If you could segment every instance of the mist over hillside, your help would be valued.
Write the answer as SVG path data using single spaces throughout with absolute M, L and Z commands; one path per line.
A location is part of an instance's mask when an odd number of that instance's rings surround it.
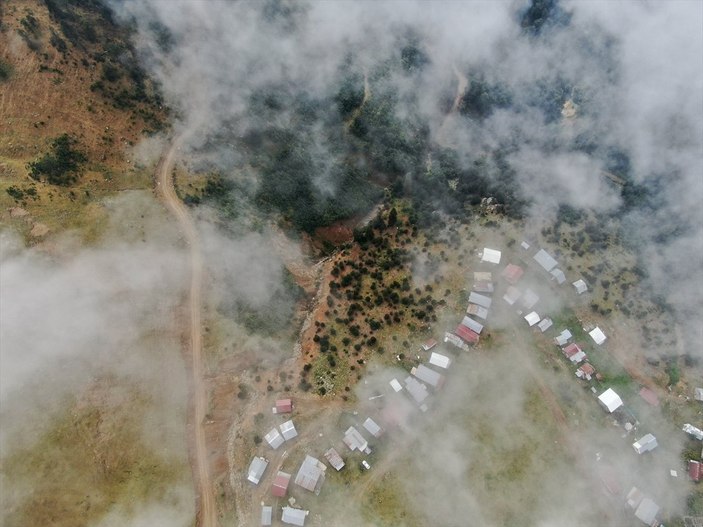
M 698 324 L 703 284 L 694 278 L 703 260 L 702 214 L 697 204 L 703 194 L 703 100 L 703 70 L 697 55 L 703 43 L 701 6 L 695 2 L 517 2 L 454 3 L 390 2 L 148 2 L 129 0 L 110 3 L 120 17 L 138 28 L 137 49 L 180 117 L 178 126 L 191 150 L 227 177 L 252 167 L 257 183 L 240 184 L 258 205 L 280 212 L 304 231 L 368 209 L 379 194 L 367 181 L 413 197 L 422 218 L 439 208 L 458 215 L 485 195 L 494 195 L 513 216 L 550 218 L 566 206 L 598 211 L 604 230 L 609 218 L 616 219 L 622 240 L 639 249 L 653 292 L 663 303 L 674 306 L 691 335 L 701 336 Z M 575 110 L 571 117 L 561 115 L 568 100 Z

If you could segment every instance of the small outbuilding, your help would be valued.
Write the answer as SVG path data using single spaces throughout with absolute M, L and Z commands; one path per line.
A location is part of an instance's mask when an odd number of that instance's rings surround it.
M 580 279 L 572 283 L 578 295 L 582 294 L 587 291 L 587 285 L 583 279 Z
M 402 390 L 402 386 L 399 381 L 395 378 L 394 378 L 388 383 L 390 384 L 392 388 L 396 393 L 401 391 Z
M 281 399 L 277 400 L 273 409 L 273 414 L 291 413 L 293 409 L 292 399 Z
M 272 526 L 272 507 L 263 505 L 261 512 L 261 526 Z
M 282 509 L 282 515 L 281 519 L 283 523 L 299 526 L 304 526 L 306 517 L 310 511 L 284 506 Z
M 601 345 L 605 342 L 606 338 L 607 338 L 603 332 L 598 326 L 591 331 L 590 330 L 589 334 L 596 344 Z
M 694 396 L 695 400 L 703 402 L 703 388 L 696 387 L 694 391 Z
M 699 461 L 693 460 L 689 460 L 688 465 L 688 472 L 690 479 L 694 482 L 699 482 L 703 474 L 703 470 Z
M 572 334 L 571 333 L 568 329 L 564 329 L 555 339 L 555 341 L 558 346 L 563 346 L 572 338 Z
M 271 490 L 271 494 L 276 497 L 283 497 L 286 495 L 288 486 L 292 475 L 281 471 L 278 471 L 276 476 L 273 481 Z
M 350 426 L 346 431 L 342 441 L 349 447 L 351 451 L 358 450 L 363 453 L 368 447 L 368 443 L 358 430 L 354 426 Z
M 285 422 L 280 425 L 281 434 L 286 441 L 290 440 L 294 438 L 298 435 L 297 430 L 296 430 L 292 420 L 290 420 Z
M 524 271 L 520 266 L 513 264 L 508 264 L 501 274 L 502 277 L 509 283 L 513 285 L 517 284 L 523 275 Z
M 598 398 L 599 402 L 609 413 L 613 412 L 624 405 L 620 397 L 612 388 L 609 388 L 601 394 Z
M 558 265 L 558 262 L 548 253 L 543 249 L 541 249 L 532 257 L 536 262 L 548 272 L 549 272 Z
M 568 358 L 573 364 L 578 364 L 587 358 L 586 354 L 581 349 L 576 343 L 572 343 L 564 347 L 562 351 L 566 358 Z
M 543 318 L 538 325 L 538 327 L 541 331 L 543 333 L 553 325 L 553 321 L 549 318 Z
M 700 429 L 694 426 L 689 423 L 683 424 L 682 430 L 690 435 L 695 438 L 699 440 L 703 441 L 703 430 Z
M 250 463 L 248 471 L 247 480 L 256 485 L 258 485 L 268 465 L 268 461 L 262 457 L 255 456 Z
M 421 346 L 424 351 L 428 351 L 432 349 L 437 345 L 437 341 L 434 339 L 428 339 L 428 340 L 424 342 Z
M 285 441 L 279 432 L 278 428 L 273 428 L 263 437 L 269 445 L 275 450 L 281 446 Z
M 587 380 L 591 380 L 595 372 L 595 368 L 589 363 L 585 363 L 577 369 L 575 373 L 578 378 Z
M 499 264 L 501 259 L 501 251 L 496 250 L 488 248 L 484 248 L 481 257 L 481 262 L 486 262 L 494 264 Z
M 462 320 L 461 324 L 471 330 L 477 334 L 481 333 L 484 327 L 482 324 L 467 316 L 464 316 Z
M 633 447 L 638 454 L 642 454 L 649 451 L 654 450 L 658 445 L 657 441 L 654 435 L 653 436 L 650 432 L 632 444 Z
M 345 465 L 344 461 L 338 452 L 333 448 L 329 448 L 324 454 L 325 458 L 335 470 L 340 471 Z
M 539 323 L 539 322 L 541 318 L 539 314 L 534 311 L 532 311 L 532 312 L 525 316 L 524 318 L 527 322 L 530 327 L 534 326 L 535 324 Z
M 566 280 L 565 274 L 564 273 L 561 269 L 555 268 L 550 273 L 552 276 L 554 280 L 556 280 L 559 285 L 563 284 Z
M 364 428 L 376 438 L 381 437 L 383 433 L 383 429 L 372 419 L 369 416 L 362 425 Z
M 450 366 L 451 362 L 450 358 L 444 355 L 434 352 L 430 356 L 429 362 L 431 365 L 436 366 L 440 368 L 446 369 Z

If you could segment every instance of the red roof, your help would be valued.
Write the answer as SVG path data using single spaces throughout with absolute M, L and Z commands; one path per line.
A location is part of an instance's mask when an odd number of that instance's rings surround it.
M 276 401 L 276 413 L 287 413 L 292 412 L 293 408 L 292 399 L 282 399 Z
M 592 375 L 596 372 L 595 371 L 594 367 L 588 363 L 586 363 L 579 367 L 579 370 L 585 375 Z
M 569 358 L 575 355 L 582 350 L 580 348 L 576 343 L 572 343 L 567 346 L 563 348 L 563 352 L 566 357 Z
M 699 482 L 703 474 L 703 470 L 700 462 L 694 460 L 690 460 L 688 466 L 689 475 L 691 479 L 695 482 Z
M 288 485 L 290 481 L 291 475 L 283 472 L 279 471 L 276 477 L 273 482 L 271 492 L 273 496 L 280 497 L 284 497 L 286 494 Z
M 512 264 L 508 264 L 504 270 L 503 269 L 502 275 L 509 283 L 515 285 L 520 279 L 524 273 L 524 270 L 520 267 L 516 265 Z
M 469 343 L 476 344 L 479 340 L 479 335 L 472 330 L 461 324 L 456 328 L 454 333 L 459 337 L 465 341 Z
M 655 392 L 645 387 L 640 390 L 639 394 L 646 402 L 653 406 L 659 406 L 659 401 L 658 397 Z
M 434 339 L 428 339 L 428 340 L 424 342 L 422 346 L 425 351 L 429 350 L 433 348 L 437 345 L 437 341 Z

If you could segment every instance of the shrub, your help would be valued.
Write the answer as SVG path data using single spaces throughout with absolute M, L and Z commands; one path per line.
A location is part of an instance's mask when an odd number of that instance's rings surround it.
M 29 163 L 27 167 L 32 178 L 36 180 L 45 180 L 51 184 L 65 186 L 72 184 L 75 180 L 80 167 L 87 159 L 85 155 L 76 148 L 77 140 L 67 134 L 63 134 L 52 141 L 51 151 L 38 160 L 34 162 Z

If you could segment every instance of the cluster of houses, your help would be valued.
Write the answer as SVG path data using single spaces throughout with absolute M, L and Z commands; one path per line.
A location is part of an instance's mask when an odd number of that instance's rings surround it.
M 318 496 L 325 480 L 327 465 L 307 453 L 295 476 L 279 469 L 273 478 L 270 489 L 270 495 L 274 498 L 284 498 L 288 495 L 290 482 Z M 270 430 L 264 438 L 271 449 L 276 450 L 299 435 L 292 420 L 288 420 Z M 286 524 L 300 526 L 304 526 L 310 511 L 293 506 L 297 502 L 291 497 L 286 505 L 281 507 L 281 521 Z M 357 451 L 370 455 L 371 449 L 364 435 L 354 426 L 350 426 L 343 435 L 342 441 L 352 452 Z M 254 485 L 259 485 L 269 464 L 268 460 L 261 456 L 254 456 L 248 468 L 246 479 Z M 342 457 L 333 446 L 323 452 L 323 457 L 331 467 L 338 471 L 342 470 L 346 465 Z M 369 416 L 360 427 L 375 438 L 380 438 L 385 431 Z M 276 400 L 276 404 L 272 409 L 273 414 L 284 414 L 291 413 L 294 407 L 291 399 Z M 268 526 L 272 524 L 273 506 L 262 503 L 261 510 L 261 526 Z M 368 462 L 364 459 L 361 465 L 366 469 L 370 469 Z
M 469 305 L 462 321 L 453 332 L 446 332 L 444 341 L 466 351 L 478 342 L 491 307 L 494 288 L 491 272 L 475 272 L 472 292 L 469 296 Z M 516 309 L 530 327 L 536 327 L 542 334 L 553 327 L 553 322 L 550 318 L 541 316 L 536 309 L 540 299 L 539 295 L 529 287 L 519 287 L 526 269 L 518 265 L 509 262 L 499 275 L 507 285 L 502 300 Z M 581 344 L 574 342 L 572 332 L 567 328 L 553 339 L 565 357 L 576 367 L 575 376 L 587 381 L 603 379 L 588 361 L 588 357 Z M 643 495 L 637 488 L 633 488 L 627 496 L 627 502 L 638 519 L 651 527 L 660 525 L 658 518 L 660 508 L 652 499 Z M 603 408 L 623 423 L 627 432 L 635 431 L 638 423 L 624 406 L 622 399 L 611 387 L 598 396 L 598 401 Z M 547 278 L 558 285 L 565 284 L 566 278 L 557 261 L 545 249 L 539 249 L 532 257 L 536 264 L 547 273 Z M 648 432 L 631 444 L 639 456 L 658 447 L 656 436 Z M 486 248 L 479 254 L 482 264 L 499 265 L 503 254 L 495 249 Z M 699 460 L 689 460 L 688 471 L 691 480 L 698 482 L 703 476 L 703 468 Z M 604 332 L 598 327 L 584 329 L 596 345 L 602 346 L 607 338 Z M 682 430 L 703 442 L 703 431 L 687 423 Z M 656 394 L 644 387 L 639 394 L 650 404 L 659 404 Z M 571 284 L 578 295 L 585 293 L 589 286 L 580 278 Z M 703 402 L 703 389 L 697 389 L 695 397 Z M 530 245 L 523 241 L 520 247 L 527 252 Z M 597 393 L 596 388 L 591 386 L 591 391 Z M 428 377 L 437 381 L 437 376 Z

